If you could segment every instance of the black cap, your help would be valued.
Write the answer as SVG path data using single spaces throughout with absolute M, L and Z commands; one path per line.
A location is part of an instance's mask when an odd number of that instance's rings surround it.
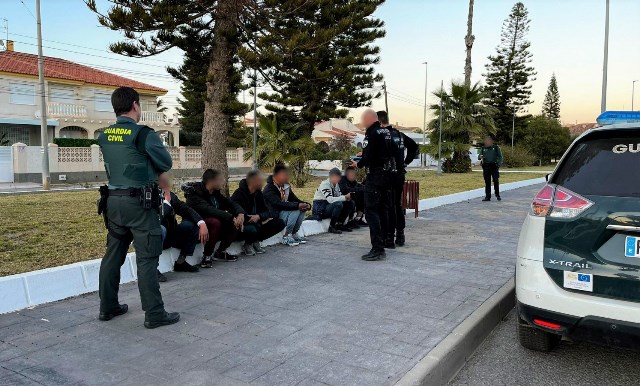
M 336 175 L 341 176 L 342 174 L 341 170 L 337 168 L 333 168 L 329 171 L 329 175 Z

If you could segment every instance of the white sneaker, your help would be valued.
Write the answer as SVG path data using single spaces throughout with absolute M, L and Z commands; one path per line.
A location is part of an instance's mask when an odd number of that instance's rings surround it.
M 292 236 L 292 237 L 294 240 L 300 244 L 305 244 L 307 241 L 304 237 L 300 236 L 297 233 Z
M 282 239 L 281 243 L 285 245 L 292 246 L 298 246 L 300 243 L 296 241 L 293 237 L 289 236 L 284 236 Z

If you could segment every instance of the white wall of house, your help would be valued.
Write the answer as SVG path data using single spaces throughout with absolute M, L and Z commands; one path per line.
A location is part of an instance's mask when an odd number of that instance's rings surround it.
M 110 100 L 113 87 L 104 87 L 60 80 L 50 79 L 45 82 L 47 98 L 47 119 L 56 119 L 55 137 L 80 138 L 97 138 L 101 129 L 116 122 Z M 40 107 L 39 88 L 37 78 L 10 74 L 0 74 L 0 123 L 7 120 L 14 123 L 30 121 L 32 136 L 39 137 L 37 121 L 40 117 Z M 140 104 L 143 111 L 141 123 L 149 126 L 161 133 L 169 133 L 173 138 L 173 145 L 179 145 L 179 127 L 175 121 L 166 122 L 162 113 L 157 112 L 156 95 L 146 94 L 142 90 Z M 36 145 L 34 141 L 30 143 Z

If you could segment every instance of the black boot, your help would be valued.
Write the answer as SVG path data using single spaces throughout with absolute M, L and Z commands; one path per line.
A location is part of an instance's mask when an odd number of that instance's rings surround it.
M 123 314 L 127 313 L 128 309 L 128 305 L 126 304 L 119 304 L 118 308 L 106 313 L 100 312 L 99 316 L 99 320 L 104 321 L 108 321 L 112 319 L 117 316 L 123 315 Z
M 383 250 L 379 250 L 371 249 L 368 253 L 362 256 L 361 259 L 365 261 L 375 261 L 380 260 L 386 258 L 386 254 L 384 248 Z
M 156 319 L 152 320 L 145 320 L 144 325 L 146 328 L 151 329 L 163 326 L 174 324 L 178 322 L 180 318 L 180 314 L 176 312 L 169 313 L 165 312 L 162 316 Z
M 386 239 L 384 246 L 387 249 L 395 249 L 396 246 L 395 246 L 393 234 Z
M 405 245 L 405 238 L 404 231 L 397 231 L 396 236 L 396 242 L 395 240 L 396 245 L 401 247 Z
M 483 202 L 490 201 L 491 201 L 491 197 L 489 196 L 487 197 L 486 197 L 482 200 Z

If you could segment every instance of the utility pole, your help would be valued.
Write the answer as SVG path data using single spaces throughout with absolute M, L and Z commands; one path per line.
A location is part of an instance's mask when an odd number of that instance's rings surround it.
M 427 125 L 426 121 L 427 111 L 427 101 L 428 87 L 427 89 L 428 81 L 428 62 L 424 62 L 425 68 L 425 85 L 424 102 L 423 125 L 423 146 L 427 145 L 426 144 L 426 133 Z M 425 169 L 428 165 L 427 164 L 426 153 L 424 156 L 424 165 Z
M 386 81 L 384 81 L 383 84 L 384 95 L 385 105 L 385 111 L 387 112 L 387 116 L 389 116 L 388 100 L 387 93 Z
M 603 68 L 602 89 L 601 102 L 601 113 L 606 111 L 607 84 L 608 64 L 608 52 L 609 30 L 609 5 L 610 1 L 606 0 L 605 32 L 604 51 Z
M 513 113 L 512 126 L 511 146 L 512 148 L 514 147 L 514 143 L 515 127 L 515 119 L 516 113 L 514 109 Z
M 441 154 L 442 148 L 441 146 L 442 142 L 442 136 L 443 114 L 443 98 L 440 98 L 440 102 L 439 123 L 439 131 L 438 154 L 438 166 L 437 175 L 441 176 L 442 174 L 442 164 L 441 166 L 442 158 Z M 443 82 L 441 79 L 441 90 L 443 90 Z
M 256 170 L 258 169 L 257 158 L 257 70 L 254 70 L 254 97 L 253 128 L 253 169 Z
M 631 111 L 634 111 L 634 99 L 635 87 L 635 83 L 639 81 L 640 80 L 634 80 L 632 83 L 632 94 L 631 107 Z
M 41 138 L 42 170 L 42 184 L 44 190 L 49 190 L 50 186 L 49 159 L 48 158 L 48 140 L 46 106 L 45 84 L 44 73 L 44 66 L 42 46 L 41 19 L 40 4 L 40 0 L 36 0 L 37 39 L 38 55 L 38 71 L 40 90 L 41 120 Z

